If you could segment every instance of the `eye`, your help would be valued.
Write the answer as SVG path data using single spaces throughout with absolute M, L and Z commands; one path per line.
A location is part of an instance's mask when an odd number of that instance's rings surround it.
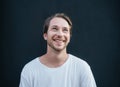
M 55 27 L 52 28 L 53 31 L 57 31 L 58 29 Z
M 63 28 L 64 33 L 65 32 L 68 32 L 68 29 L 67 28 Z
M 56 30 L 58 28 L 55 27 L 51 28 Z

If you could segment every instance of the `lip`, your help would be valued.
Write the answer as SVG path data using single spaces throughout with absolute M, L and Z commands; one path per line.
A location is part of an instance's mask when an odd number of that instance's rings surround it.
M 54 41 L 56 45 L 61 46 L 63 45 L 64 41 L 65 40 L 59 39 L 53 39 L 53 41 Z
M 54 41 L 60 43 L 62 43 L 64 41 L 62 40 L 55 39 Z
M 61 39 L 53 39 L 53 41 L 60 42 L 65 42 L 65 40 Z

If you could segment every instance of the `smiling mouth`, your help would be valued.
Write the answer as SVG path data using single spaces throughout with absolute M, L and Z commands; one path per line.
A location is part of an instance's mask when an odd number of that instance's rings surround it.
M 65 40 L 59 39 L 53 39 L 53 41 L 60 42 L 65 42 Z

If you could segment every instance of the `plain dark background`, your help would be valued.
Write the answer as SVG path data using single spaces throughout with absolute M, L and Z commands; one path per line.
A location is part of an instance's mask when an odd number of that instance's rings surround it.
M 120 69 L 120 19 L 119 0 L 2 0 L 1 10 L 2 26 L 1 30 L 2 30 L 1 36 L 2 38 L 1 46 L 2 46 L 1 66 L 1 83 L 2 81 L 1 87 L 17 87 L 19 86 L 20 76 L 21 71 L 23 67 L 26 63 L 39 56 L 43 55 L 46 51 L 46 43 L 43 38 L 42 35 L 42 29 L 44 22 L 45 19 L 49 16 L 57 12 L 63 12 L 67 14 L 72 19 L 73 23 L 73 35 L 71 39 L 71 41 L 68 47 L 68 52 L 83 59 L 88 62 L 88 63 L 91 67 L 98 87 L 120 87 L 120 81 L 119 79 Z

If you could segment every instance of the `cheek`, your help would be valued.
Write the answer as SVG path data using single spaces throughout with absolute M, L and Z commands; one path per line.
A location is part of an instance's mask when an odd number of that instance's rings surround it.
M 69 37 L 69 41 L 70 43 L 71 36 L 70 34 Z
M 46 40 L 50 40 L 56 37 L 56 34 L 55 34 L 51 32 L 46 35 Z
M 70 42 L 70 38 L 69 36 L 68 42 Z
M 70 35 L 67 35 L 66 38 L 68 41 L 69 43 L 70 41 Z

